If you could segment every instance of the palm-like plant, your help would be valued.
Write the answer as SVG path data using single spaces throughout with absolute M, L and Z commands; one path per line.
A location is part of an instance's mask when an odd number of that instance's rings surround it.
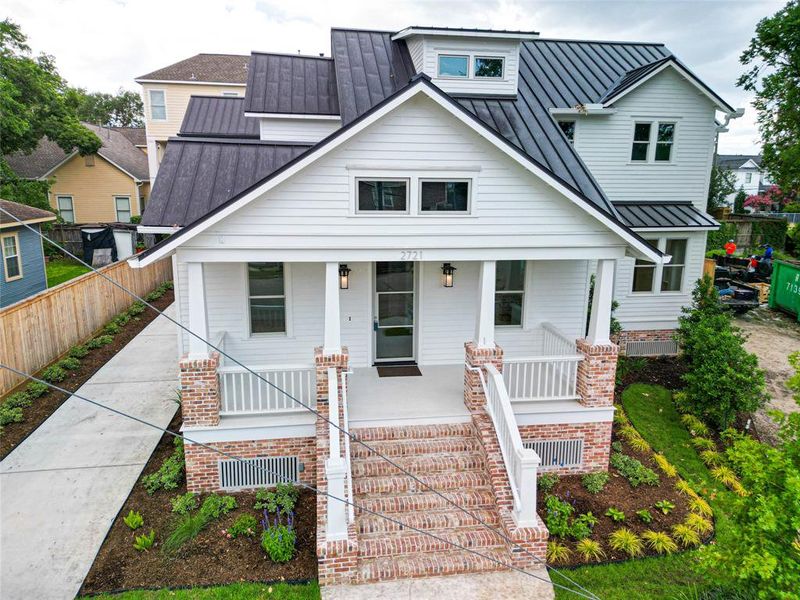
M 687 517 L 684 523 L 696 531 L 700 534 L 705 534 L 710 533 L 713 529 L 713 524 L 709 520 L 698 514 L 694 513 L 690 513 Z
M 719 452 L 715 450 L 705 450 L 700 453 L 700 457 L 703 462 L 709 467 L 716 467 L 721 465 L 724 463 L 724 459 L 723 455 Z
M 675 489 L 680 493 L 690 498 L 699 498 L 693 487 L 685 480 L 680 479 L 675 485 Z
M 704 517 L 709 518 L 713 517 L 713 511 L 710 505 L 704 500 L 698 497 L 694 497 L 689 500 L 689 505 L 690 511 L 698 514 Z
M 730 468 L 723 465 L 710 470 L 713 477 L 722 483 L 727 486 L 731 486 L 735 483 L 738 483 L 738 479 L 734 471 Z
M 646 531 L 642 535 L 642 537 L 649 548 L 660 554 L 671 554 L 676 551 L 677 551 L 678 547 L 674 540 L 665 532 Z
M 685 414 L 680 417 L 682 422 L 686 427 L 692 436 L 700 436 L 707 437 L 710 433 L 709 428 L 699 419 L 693 415 L 689 414 Z
M 569 558 L 571 552 L 567 546 L 551 540 L 547 545 L 547 561 L 554 564 L 566 562 Z
M 694 448 L 699 451 L 706 450 L 716 450 L 716 445 L 713 440 L 703 437 L 696 437 L 691 440 L 691 442 Z

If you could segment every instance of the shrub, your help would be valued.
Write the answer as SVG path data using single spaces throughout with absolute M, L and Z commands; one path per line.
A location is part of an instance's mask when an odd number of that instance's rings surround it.
M 676 551 L 677 551 L 678 547 L 674 540 L 665 532 L 646 531 L 642 535 L 642 537 L 649 548 L 660 554 L 671 554 Z
M 653 518 L 652 514 L 646 509 L 642 509 L 637 511 L 636 510 L 636 514 L 642 522 L 648 524 L 652 522 Z
M 122 312 L 115 317 L 112 322 L 116 325 L 121 328 L 125 326 L 130 321 L 130 317 L 126 312 Z
M 118 334 L 122 330 L 117 324 L 112 321 L 105 326 L 103 330 L 105 333 L 111 336 Z
M 142 483 L 149 495 L 161 489 L 168 490 L 176 489 L 182 480 L 185 465 L 184 461 L 183 442 L 181 438 L 174 438 L 175 449 L 172 455 L 165 460 L 157 471 L 142 478 Z
M 654 460 L 663 473 L 669 477 L 674 478 L 678 476 L 677 470 L 667 459 L 664 455 L 657 453 L 652 456 Z
M 569 529 L 569 536 L 574 539 L 579 541 L 589 537 L 592 531 L 590 525 L 586 522 L 576 518 L 572 523 Z
M 22 422 L 24 418 L 22 408 L 18 407 L 10 407 L 4 402 L 0 407 L 0 426 L 4 426 L 13 423 Z
M 706 425 L 695 416 L 687 413 L 681 416 L 681 420 L 684 425 L 692 436 L 701 436 L 706 437 L 710 435 L 710 431 Z
M 701 541 L 698 533 L 696 530 L 685 524 L 678 524 L 672 527 L 673 537 L 683 546 L 687 548 L 699 545 Z
M 7 397 L 3 404 L 11 409 L 16 408 L 25 408 L 29 407 L 32 403 L 32 399 L 27 392 L 17 392 Z
M 545 521 L 550 534 L 556 537 L 566 537 L 570 532 L 570 520 L 571 516 L 575 510 L 573 506 L 553 495 L 548 495 L 545 499 L 546 514 Z
M 88 355 L 90 349 L 83 345 L 79 345 L 72 347 L 69 353 L 69 357 L 77 359 L 81 359 Z
M 282 563 L 288 562 L 294 555 L 296 540 L 296 535 L 293 529 L 288 525 L 279 524 L 268 527 L 263 531 L 261 539 L 261 546 L 273 562 Z
M 58 362 L 57 365 L 66 370 L 76 370 L 80 367 L 81 363 L 77 358 L 71 357 L 67 357 Z
M 685 524 L 701 534 L 709 534 L 713 529 L 713 524 L 707 519 L 702 516 L 695 513 L 690 513 L 685 520 Z
M 555 473 L 544 473 L 538 477 L 537 482 L 538 489 L 545 493 L 549 493 L 558 483 L 560 479 L 559 475 Z
M 716 444 L 711 439 L 700 437 L 696 437 L 691 440 L 692 445 L 697 451 L 708 450 L 716 450 Z
M 231 538 L 236 538 L 241 536 L 252 537 L 256 534 L 258 523 L 257 519 L 253 516 L 249 514 L 243 514 L 238 517 L 230 528 L 228 528 L 227 533 Z
M 39 398 L 48 392 L 50 388 L 45 383 L 37 382 L 31 382 L 26 388 L 26 393 L 33 399 Z
M 690 483 L 685 480 L 679 480 L 675 485 L 675 489 L 680 493 L 688 497 L 692 498 L 696 498 L 698 497 L 696 492 Z
M 625 521 L 626 517 L 623 511 L 613 507 L 609 507 L 605 513 L 605 515 L 612 519 L 612 521 L 616 522 L 620 522 Z
M 719 452 L 715 450 L 705 450 L 700 452 L 700 456 L 701 460 L 705 463 L 707 467 L 714 467 L 722 465 L 724 463 L 724 459 L 723 455 Z
M 136 537 L 133 546 L 138 551 L 146 551 L 150 549 L 154 544 L 155 538 L 155 532 L 151 529 L 150 533 L 141 535 Z
M 132 316 L 136 316 L 142 314 L 145 310 L 145 305 L 137 300 L 128 310 L 128 315 Z
M 201 507 L 199 512 L 208 518 L 208 520 L 215 519 L 227 514 L 238 506 L 233 496 L 220 496 L 215 494 L 211 494 L 206 498 Z
M 641 555 L 643 548 L 642 540 L 633 532 L 628 529 L 623 528 L 615 531 L 609 536 L 609 544 L 612 549 L 626 553 L 631 557 L 635 557 Z
M 653 470 L 646 467 L 637 459 L 621 453 L 613 453 L 610 460 L 612 466 L 618 470 L 629 482 L 631 486 L 635 488 L 642 484 L 653 486 L 659 485 L 659 477 Z
M 716 479 L 725 485 L 730 487 L 734 482 L 738 483 L 738 479 L 735 474 L 733 470 L 726 466 L 720 466 L 711 470 L 711 475 Z
M 667 515 L 675 509 L 675 504 L 667 500 L 662 500 L 655 503 L 654 507 L 658 509 L 665 515 Z
M 618 441 L 613 441 L 611 445 L 612 450 L 616 452 L 623 452 L 624 448 L 621 442 L 617 440 Z
M 131 530 L 135 530 L 143 526 L 144 521 L 141 513 L 130 510 L 127 516 L 123 517 L 123 521 Z
M 586 524 L 592 528 L 597 524 L 599 520 L 594 515 L 590 510 L 588 512 L 580 514 L 576 519 L 577 522 L 581 522 Z
M 547 562 L 555 564 L 566 562 L 569 558 L 571 552 L 567 546 L 554 541 L 549 541 L 547 545 L 547 554 L 546 552 Z
M 294 510 L 300 491 L 298 487 L 291 483 L 279 483 L 272 491 L 264 488 L 257 490 L 254 508 L 258 510 L 265 509 L 270 512 L 279 512 L 284 515 L 288 515 Z
M 86 343 L 86 346 L 91 349 L 95 349 L 111 344 L 113 341 L 113 337 L 109 335 L 100 335 Z
M 615 410 L 613 418 L 613 423 L 618 426 L 630 425 L 629 419 L 623 409 L 620 405 L 616 404 L 614 406 Z
M 697 497 L 693 497 L 689 499 L 689 505 L 690 511 L 698 514 L 705 517 L 710 518 L 713 516 L 713 511 L 710 505 L 706 501 L 701 498 Z
M 199 502 L 196 494 L 192 492 L 188 492 L 184 494 L 176 496 L 170 500 L 172 507 L 172 512 L 181 515 L 187 514 L 198 506 Z
M 605 553 L 603 551 L 599 542 L 587 538 L 577 542 L 575 549 L 582 557 L 586 561 L 594 560 L 598 561 L 605 557 Z
M 41 374 L 41 378 L 51 383 L 57 383 L 62 381 L 67 377 L 67 372 L 57 364 L 56 365 L 52 365 L 43 370 Z

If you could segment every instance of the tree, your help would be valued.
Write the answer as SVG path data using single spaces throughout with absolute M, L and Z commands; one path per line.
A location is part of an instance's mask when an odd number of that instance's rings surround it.
M 738 79 L 737 84 L 746 90 L 755 93 L 754 105 L 763 144 L 763 165 L 780 188 L 787 191 L 794 197 L 800 192 L 800 2 L 792 0 L 773 16 L 761 20 L 756 27 L 755 36 L 739 59 L 743 65 L 751 67 Z
M 747 200 L 747 195 L 743 188 L 744 187 L 740 187 L 734 199 L 734 205 L 733 210 L 734 214 L 741 214 L 745 213 L 744 207 L 746 198 Z
M 70 88 L 66 95 L 68 104 L 73 109 L 80 120 L 110 127 L 144 127 L 144 111 L 141 97 L 137 93 L 121 89 L 115 94 L 96 92 L 89 93 L 84 88 Z
M 715 209 L 723 207 L 727 204 L 726 197 L 736 192 L 735 181 L 735 174 L 730 170 L 721 168 L 717 165 L 712 166 L 708 197 L 707 210 L 711 211 Z
M 790 199 L 781 190 L 777 185 L 772 185 L 761 194 L 748 196 L 744 202 L 744 206 L 753 208 L 755 211 L 771 209 L 773 205 L 783 206 Z

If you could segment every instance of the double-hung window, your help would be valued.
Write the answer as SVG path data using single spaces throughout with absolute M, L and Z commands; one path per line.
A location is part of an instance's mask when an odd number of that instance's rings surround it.
M 634 135 L 631 156 L 631 160 L 645 162 L 648 160 L 650 141 L 651 123 L 636 123 L 634 127 Z
M 116 215 L 116 222 L 130 223 L 131 219 L 131 215 L 130 196 L 114 196 Z
M 633 273 L 632 292 L 639 293 L 654 293 L 656 289 L 660 292 L 683 292 L 683 282 L 686 263 L 687 239 L 675 238 L 660 238 L 647 240 L 649 244 L 657 248 L 664 253 L 671 256 L 671 262 L 665 265 L 657 264 L 640 259 L 636 259 Z M 655 287 L 658 281 L 658 288 Z
M 631 156 L 631 162 L 670 162 L 672 159 L 676 125 L 674 122 L 635 122 L 634 129 Z
M 466 180 L 451 181 L 445 180 L 420 180 L 420 213 L 438 212 L 457 213 L 468 213 L 470 209 L 470 182 Z
M 745 172 L 745 183 L 751 183 L 752 181 L 752 174 L 751 172 L 747 172 L 746 174 Z
M 60 217 L 67 223 L 75 223 L 75 217 L 73 201 L 73 197 L 69 195 L 57 195 L 57 207 Z
M 17 233 L 2 235 L 2 250 L 4 271 L 5 281 L 11 281 L 22 278 L 22 270 L 19 247 L 19 238 Z
M 251 333 L 286 333 L 286 298 L 285 269 L 283 263 L 248 263 L 248 296 Z
M 149 90 L 150 106 L 150 115 L 152 120 L 162 121 L 167 119 L 166 111 L 165 90 Z
M 525 260 L 514 260 L 512 261 L 498 261 L 496 265 L 495 298 L 495 326 L 522 326 L 525 280 Z
M 387 211 L 392 212 L 408 212 L 408 179 L 357 179 L 357 212 Z

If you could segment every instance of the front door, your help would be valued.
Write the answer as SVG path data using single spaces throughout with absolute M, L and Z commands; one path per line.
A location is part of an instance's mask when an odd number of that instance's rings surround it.
M 375 362 L 404 361 L 411 361 L 415 360 L 414 345 L 414 315 L 415 311 L 414 262 L 377 262 L 375 266 L 375 290 L 373 330 L 374 336 Z

